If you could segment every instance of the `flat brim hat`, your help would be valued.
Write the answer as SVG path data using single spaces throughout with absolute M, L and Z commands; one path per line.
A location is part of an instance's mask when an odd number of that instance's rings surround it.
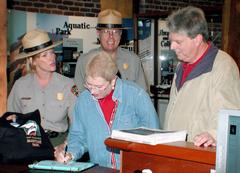
M 18 42 L 13 43 L 10 47 L 10 52 L 9 59 L 10 65 L 17 61 L 18 61 L 17 57 L 19 54 L 20 52 L 21 54 L 22 45 L 21 40 L 16 41 Z M 23 60 L 22 58 L 21 60 Z
M 39 29 L 35 29 L 31 31 L 25 34 L 25 35 L 22 39 L 22 52 L 15 58 L 18 60 L 33 56 L 38 54 L 47 50 L 55 47 L 63 43 L 61 42 L 63 41 L 52 42 L 47 32 L 44 31 Z
M 96 29 L 131 29 L 128 27 L 123 27 L 122 21 L 122 17 L 121 13 L 115 10 L 111 9 L 107 9 L 102 11 L 98 14 L 98 23 L 96 27 Z

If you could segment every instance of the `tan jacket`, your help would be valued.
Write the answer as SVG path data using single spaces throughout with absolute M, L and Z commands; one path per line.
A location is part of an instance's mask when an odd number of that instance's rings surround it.
M 203 63 L 210 60 L 203 59 L 202 68 L 197 68 L 201 71 L 199 76 L 195 76 L 191 79 L 186 81 L 181 88 L 177 91 L 176 83 L 177 73 L 175 74 L 171 90 L 170 99 L 166 114 L 164 125 L 164 129 L 173 130 L 179 130 L 186 129 L 188 133 L 188 141 L 193 141 L 193 139 L 197 134 L 208 131 L 216 140 L 216 134 L 218 117 L 218 113 L 221 108 L 240 109 L 240 88 L 239 71 L 237 66 L 234 61 L 229 55 L 219 49 L 216 53 L 216 56 L 208 53 L 206 56 L 211 59 L 212 57 L 212 64 L 208 65 Z M 208 70 L 202 70 L 205 66 Z

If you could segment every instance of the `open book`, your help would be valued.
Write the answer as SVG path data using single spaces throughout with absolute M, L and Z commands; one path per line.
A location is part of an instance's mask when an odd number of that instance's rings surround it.
M 143 127 L 139 127 L 139 128 L 128 129 L 122 130 L 113 130 L 111 136 L 111 138 L 135 142 L 149 144 L 153 145 L 178 141 L 185 141 L 187 133 L 186 130 L 178 131 L 169 131 L 156 129 L 152 129 Z
M 76 162 L 72 161 L 67 163 L 61 163 L 57 161 L 51 160 L 42 160 L 44 161 L 39 161 L 39 162 L 28 165 L 29 168 L 34 169 L 52 170 L 65 171 L 69 171 L 73 172 L 78 171 L 76 172 L 81 171 L 87 169 L 94 166 L 96 164 L 89 162 Z

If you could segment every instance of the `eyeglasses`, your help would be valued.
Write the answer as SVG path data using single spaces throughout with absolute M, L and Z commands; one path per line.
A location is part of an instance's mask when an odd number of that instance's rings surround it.
M 101 86 L 98 86 L 92 85 L 87 82 L 85 82 L 84 87 L 90 91 L 92 92 L 93 90 L 97 92 L 103 91 L 107 89 L 106 88 L 108 87 L 109 82 L 108 82 L 105 84 Z
M 104 29 L 99 31 L 104 35 L 107 35 L 120 36 L 121 32 L 121 30 L 109 29 Z

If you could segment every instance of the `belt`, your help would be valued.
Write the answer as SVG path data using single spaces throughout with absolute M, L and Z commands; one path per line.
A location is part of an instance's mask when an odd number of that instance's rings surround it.
M 45 131 L 48 137 L 51 138 L 55 138 L 68 132 L 57 132 L 49 130 L 47 130 Z

